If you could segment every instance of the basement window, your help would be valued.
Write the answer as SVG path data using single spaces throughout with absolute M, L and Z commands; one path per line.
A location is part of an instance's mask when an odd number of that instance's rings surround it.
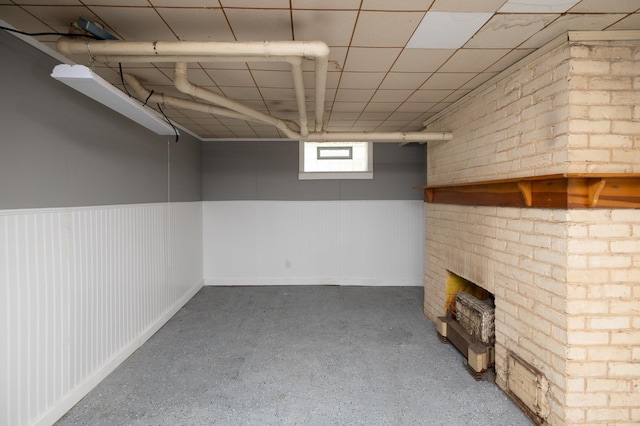
M 299 180 L 323 179 L 373 179 L 373 142 L 307 142 L 299 141 Z

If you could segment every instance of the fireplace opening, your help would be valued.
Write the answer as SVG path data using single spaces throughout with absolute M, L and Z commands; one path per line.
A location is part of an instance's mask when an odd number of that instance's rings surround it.
M 495 311 L 494 296 L 485 289 L 449 271 L 445 291 L 445 316 L 438 317 L 437 323 L 438 337 L 444 343 L 452 343 L 466 358 L 467 371 L 477 380 L 494 380 L 493 368 L 495 360 L 494 354 L 495 338 Z

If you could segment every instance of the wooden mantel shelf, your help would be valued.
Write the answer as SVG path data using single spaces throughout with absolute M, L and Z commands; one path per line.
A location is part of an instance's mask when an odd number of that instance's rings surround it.
M 547 208 L 640 208 L 640 174 L 561 174 L 458 184 L 414 187 L 424 190 L 424 201 L 430 203 L 488 206 Z

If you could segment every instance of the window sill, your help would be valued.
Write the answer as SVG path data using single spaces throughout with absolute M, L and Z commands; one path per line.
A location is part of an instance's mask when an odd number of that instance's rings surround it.
M 373 179 L 373 172 L 299 172 L 298 179 L 301 180 L 314 180 L 347 179 Z

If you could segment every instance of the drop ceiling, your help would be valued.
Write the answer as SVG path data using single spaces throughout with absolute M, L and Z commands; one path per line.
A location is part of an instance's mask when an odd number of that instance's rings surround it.
M 569 30 L 640 30 L 640 1 L 634 0 L 276 0 L 0 0 L 0 19 L 25 32 L 67 32 L 79 16 L 97 23 L 123 41 L 207 41 L 320 40 L 328 44 L 331 50 L 326 95 L 327 130 L 337 132 L 357 131 L 404 132 L 421 130 L 423 122 L 458 100 L 482 83 L 551 40 Z M 192 82 L 266 113 L 288 120 L 298 120 L 293 82 L 288 64 L 269 62 L 208 62 L 189 64 L 189 77 Z M 168 107 L 164 110 L 172 120 L 203 139 L 227 139 L 284 138 L 282 131 L 268 125 Z M 164 63 L 155 64 L 121 63 L 125 72 L 134 75 L 149 89 L 180 97 L 188 97 L 173 88 L 173 65 Z M 113 84 L 121 88 L 118 65 L 94 63 L 95 71 Z M 313 63 L 303 64 L 309 112 L 313 110 Z M 57 36 L 38 36 L 37 40 L 54 49 Z M 72 60 L 88 66 L 89 55 Z

